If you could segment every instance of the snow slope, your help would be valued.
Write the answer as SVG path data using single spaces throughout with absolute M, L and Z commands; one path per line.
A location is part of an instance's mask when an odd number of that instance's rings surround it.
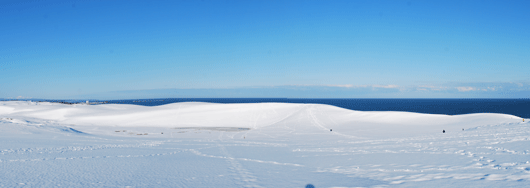
M 0 102 L 0 182 L 0 186 L 54 187 L 59 186 L 78 187 L 303 187 L 310 183 L 318 187 L 449 187 L 462 186 L 471 187 L 506 186 L 525 187 L 530 179 L 530 128 L 520 117 L 502 114 L 435 115 L 404 112 L 371 112 L 353 111 L 328 105 L 314 104 L 261 103 L 251 104 L 176 103 L 152 107 L 114 104 L 98 105 L 67 105 L 54 103 L 18 102 Z

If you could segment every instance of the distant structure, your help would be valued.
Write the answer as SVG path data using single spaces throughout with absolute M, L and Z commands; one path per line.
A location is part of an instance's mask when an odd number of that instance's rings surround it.
M 86 104 L 89 104 L 89 101 L 87 99 Z

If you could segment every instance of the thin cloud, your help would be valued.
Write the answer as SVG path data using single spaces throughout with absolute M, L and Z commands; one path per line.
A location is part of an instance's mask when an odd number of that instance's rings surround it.
M 486 91 L 496 91 L 496 88 L 494 87 L 486 87 L 488 88 L 482 90 Z
M 478 89 L 474 87 L 457 87 L 457 90 L 461 92 L 464 92 L 475 91 Z
M 416 90 L 423 91 L 431 90 L 432 91 L 439 91 L 446 90 L 449 88 L 447 87 L 438 86 L 426 85 L 420 85 L 422 86 L 418 86 L 417 85 Z
M 393 88 L 399 88 L 399 86 L 397 85 L 372 85 L 373 88 L 388 88 L 386 89 Z
M 360 85 L 344 84 L 342 85 L 338 84 L 334 84 L 336 85 L 330 84 L 332 85 L 323 85 L 329 87 L 334 87 L 349 88 L 365 88 L 369 86 L 367 85 Z
M 18 96 L 15 98 L 20 99 L 30 99 L 31 97 Z

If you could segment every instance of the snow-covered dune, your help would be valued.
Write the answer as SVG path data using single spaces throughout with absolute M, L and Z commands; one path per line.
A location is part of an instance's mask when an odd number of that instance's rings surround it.
M 274 126 L 281 122 L 285 122 L 293 119 L 305 121 L 305 127 L 296 124 L 296 131 L 309 131 L 316 127 L 318 131 L 328 131 L 332 129 L 341 134 L 362 137 L 380 136 L 384 137 L 393 136 L 409 136 L 428 133 L 438 133 L 443 130 L 450 131 L 457 131 L 495 123 L 521 122 L 522 118 L 510 115 L 500 114 L 472 114 L 451 116 L 445 115 L 424 114 L 407 112 L 372 112 L 354 111 L 328 105 L 316 104 L 261 103 L 243 104 L 226 104 L 191 102 L 170 104 L 152 107 L 120 104 L 92 105 L 71 105 L 52 103 L 20 102 L 1 102 L 0 107 L 0 116 L 23 118 L 34 118 L 46 120 L 52 120 L 58 123 L 82 126 L 144 127 L 165 127 L 169 128 L 186 127 L 236 127 L 256 129 Z
M 153 187 L 302 187 L 311 182 L 317 187 L 375 187 L 388 186 L 439 187 L 441 182 L 450 182 L 450 186 L 474 186 L 478 187 L 506 185 L 523 187 L 530 178 L 529 128 L 522 118 L 510 115 L 489 113 L 458 115 L 440 115 L 403 112 L 374 112 L 354 111 L 328 105 L 314 104 L 263 103 L 247 104 L 222 104 L 189 102 L 150 107 L 119 104 L 91 105 L 73 105 L 16 101 L 0 102 L 0 166 L 3 170 L 0 174 L 0 186 L 26 185 L 40 187 L 65 185 L 71 187 L 113 187 L 118 186 Z M 59 179 L 65 176 L 79 177 L 73 181 Z

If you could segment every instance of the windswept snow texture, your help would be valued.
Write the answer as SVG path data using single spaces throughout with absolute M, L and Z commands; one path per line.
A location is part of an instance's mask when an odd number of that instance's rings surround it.
M 0 102 L 0 183 L 0 187 L 274 187 L 304 187 L 309 183 L 318 188 L 323 187 L 525 187 L 530 184 L 530 129 L 526 120 L 516 116 L 500 114 L 436 115 L 401 112 L 371 112 L 353 111 L 327 105 L 313 104 L 262 103 L 254 104 L 177 103 L 151 107 L 118 104 L 96 105 L 70 105 L 50 103 L 20 102 Z

